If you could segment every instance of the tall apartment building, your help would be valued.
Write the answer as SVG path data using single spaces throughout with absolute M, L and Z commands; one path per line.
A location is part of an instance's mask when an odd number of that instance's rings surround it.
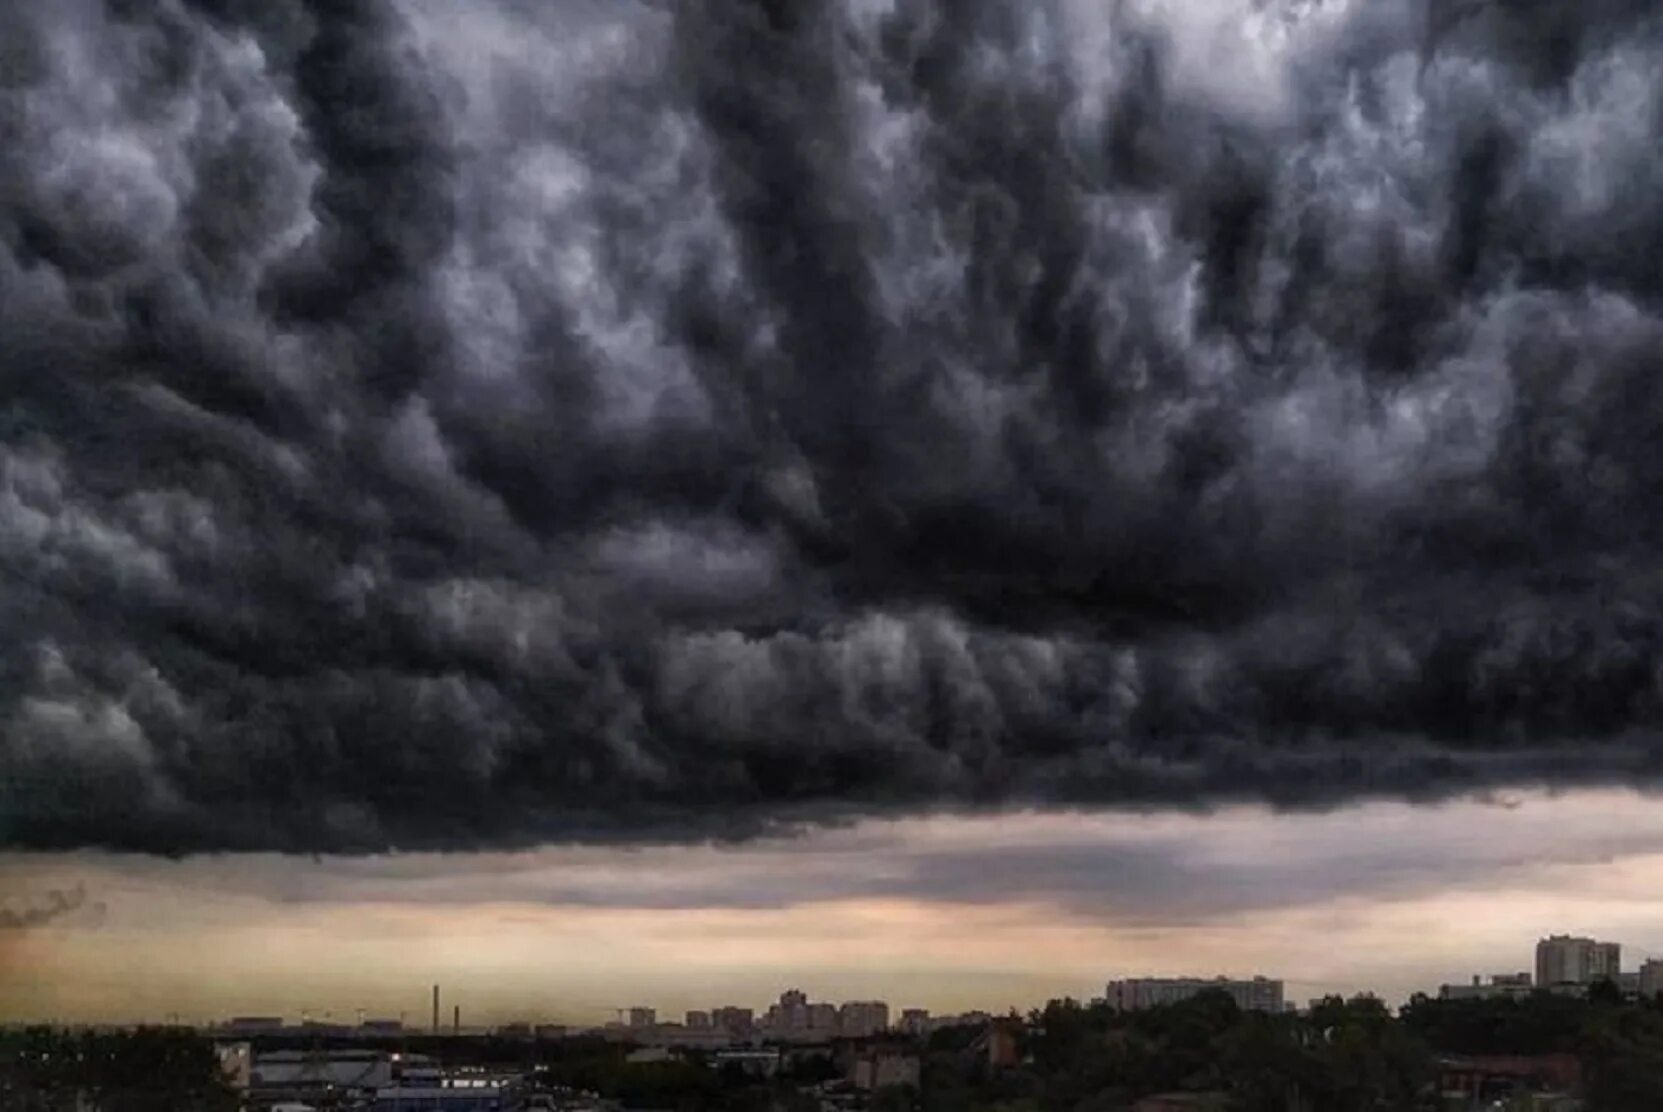
M 912 1036 L 925 1036 L 931 1031 L 930 1014 L 927 1009 L 913 1008 L 903 1009 L 897 1025 L 898 1030 Z
M 1536 951 L 1536 985 L 1544 988 L 1565 984 L 1587 985 L 1600 980 L 1617 981 L 1620 968 L 1620 944 L 1599 942 L 1591 938 L 1555 935 L 1539 940 Z
M 847 1038 L 867 1037 L 887 1030 L 889 1023 L 889 1007 L 885 1001 L 856 1001 L 843 1003 L 838 1014 L 838 1026 L 840 1035 Z
M 715 1009 L 712 1013 L 712 1024 L 718 1029 L 737 1036 L 746 1036 L 751 1034 L 754 1026 L 754 1014 L 752 1009 L 747 1007 L 723 1006 Z
M 1638 993 L 1643 1000 L 1652 1000 L 1663 991 L 1663 960 L 1651 959 L 1641 964 L 1638 974 Z
M 793 988 L 781 994 L 778 1003 L 770 1006 L 761 1026 L 770 1034 L 779 1037 L 803 1036 L 807 1033 L 811 1025 L 811 1008 L 804 993 Z
M 1108 982 L 1106 1002 L 1117 1011 L 1131 1011 L 1174 1004 L 1209 991 L 1223 991 L 1232 997 L 1241 1009 L 1275 1014 L 1284 1011 L 1284 987 L 1282 981 L 1256 976 L 1249 981 L 1220 977 L 1212 979 L 1194 978 L 1136 978 Z
M 807 1030 L 813 1035 L 819 1037 L 831 1037 L 837 1034 L 839 1029 L 839 1015 L 837 1006 L 830 1003 L 812 1003 L 808 1005 Z
M 628 1009 L 628 1026 L 633 1029 L 652 1027 L 656 1024 L 656 1012 L 654 1008 L 637 1006 Z

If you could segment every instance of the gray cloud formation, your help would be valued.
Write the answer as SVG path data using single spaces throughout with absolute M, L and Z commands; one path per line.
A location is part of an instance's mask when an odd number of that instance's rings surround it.
M 1507 807 L 1467 800 L 1426 807 L 1377 802 L 1325 813 L 1277 814 L 1258 807 L 1227 807 L 1208 814 L 1030 814 L 871 822 L 734 846 L 561 846 L 507 853 L 373 855 L 308 859 L 268 854 L 200 855 L 178 862 L 100 854 L 0 856 L 0 886 L 47 885 L 69 870 L 112 896 L 123 928 L 202 916 L 255 901 L 242 915 L 286 914 L 281 908 L 370 906 L 761 911 L 876 900 L 961 907 L 1030 905 L 1071 921 L 1128 931 L 1243 922 L 1243 916 L 1325 908 L 1352 910 L 1452 897 L 1505 903 L 1538 894 L 1548 899 L 1639 900 L 1630 880 L 1663 854 L 1663 823 L 1655 798 L 1605 791 L 1523 799 Z M 1645 929 L 1637 927 L 1630 945 L 1648 945 Z
M 1502 783 L 1652 780 L 1662 765 L 1663 583 L 1657 572 L 1663 269 L 1663 23 L 1651 3 L 1177 3 L 715 0 L 699 5 L 75 0 L 0 14 L 0 751 L 0 839 L 21 847 L 336 850 L 524 844 L 544 839 L 728 837 L 877 810 L 1022 802 L 1326 803 L 1371 793 L 1426 797 Z
M 10 907 L 0 906 L 0 930 L 32 928 L 45 925 L 69 915 L 79 909 L 85 902 L 85 888 L 79 884 L 69 889 L 54 889 L 48 892 L 44 903 L 31 905 L 15 910 Z

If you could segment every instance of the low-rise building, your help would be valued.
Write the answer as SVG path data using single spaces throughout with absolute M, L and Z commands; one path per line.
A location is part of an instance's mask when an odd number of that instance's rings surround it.
M 921 1067 L 918 1055 L 907 1049 L 891 1047 L 874 1047 L 859 1052 L 852 1056 L 848 1070 L 849 1081 L 857 1089 L 869 1091 L 900 1085 L 919 1086 L 921 1074 Z
M 1473 976 L 1470 984 L 1445 984 L 1440 986 L 1439 998 L 1449 1000 L 1504 998 L 1520 999 L 1530 996 L 1535 990 L 1531 974 L 1524 972 L 1508 974 L 1493 974 L 1487 980 L 1477 975 Z
M 1105 1001 L 1116 1011 L 1133 1011 L 1176 1004 L 1206 992 L 1221 991 L 1229 995 L 1241 1009 L 1277 1014 L 1284 1009 L 1284 987 L 1282 981 L 1256 976 L 1250 979 L 1211 978 L 1133 978 L 1109 982 Z
M 1581 1064 L 1575 1056 L 1567 1054 L 1550 1054 L 1537 1056 L 1447 1056 L 1437 1060 L 1438 1088 L 1446 1100 L 1453 1098 L 1468 1102 L 1464 1107 L 1474 1107 L 1483 1102 L 1510 1097 L 1522 1090 L 1553 1094 L 1571 1093 L 1580 1088 L 1582 1077 Z
M 221 1030 L 225 1034 L 242 1036 L 280 1033 L 284 1027 L 284 1018 L 276 1016 L 238 1016 L 228 1021 Z
M 383 1051 L 354 1049 L 311 1051 L 274 1051 L 256 1054 L 248 1077 L 251 1102 L 262 1107 L 281 1101 L 313 1103 L 326 1097 L 332 1100 L 348 1095 L 368 1096 L 394 1083 L 394 1057 Z

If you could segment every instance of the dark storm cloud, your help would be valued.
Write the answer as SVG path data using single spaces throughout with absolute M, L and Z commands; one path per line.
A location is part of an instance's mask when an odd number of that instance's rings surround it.
M 576 839 L 733 837 L 876 810 L 1030 802 L 1329 803 L 1368 793 L 1428 797 L 1505 783 L 1653 780 L 1663 763 L 1663 581 L 1658 574 L 1663 313 L 1663 22 L 1648 3 L 1181 3 L 721 2 L 690 4 L 75 2 L 5 10 L 0 131 L 0 833 L 11 845 L 310 850 L 465 846 Z

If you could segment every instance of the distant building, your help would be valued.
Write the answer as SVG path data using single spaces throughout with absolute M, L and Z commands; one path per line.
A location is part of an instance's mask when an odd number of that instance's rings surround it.
M 838 1011 L 837 1018 L 838 1033 L 844 1038 L 864 1038 L 886 1031 L 889 1025 L 889 1007 L 885 1001 L 857 1001 L 844 1003 Z
M 628 1009 L 628 1026 L 633 1029 L 647 1028 L 656 1025 L 656 1012 L 654 1008 L 637 1006 Z
M 762 1025 L 768 1034 L 782 1038 L 803 1037 L 810 1027 L 809 1006 L 806 995 L 798 990 L 792 989 L 782 993 L 777 1004 L 770 1006 Z
M 712 1014 L 713 1026 L 735 1036 L 749 1036 L 754 1028 L 754 1014 L 751 1008 L 728 1006 L 715 1008 Z
M 1640 974 L 1636 971 L 1618 972 L 1616 979 L 1616 985 L 1624 997 L 1631 999 L 1639 997 L 1640 993 Z
M 1105 1000 L 1115 1011 L 1132 1011 L 1175 1004 L 1209 991 L 1222 991 L 1232 997 L 1240 1009 L 1276 1014 L 1284 1011 L 1284 989 L 1282 981 L 1256 976 L 1250 980 L 1239 980 L 1220 977 L 1212 979 L 1192 978 L 1136 978 L 1109 982 Z
M 242 1016 L 232 1018 L 223 1029 L 228 1034 L 246 1035 L 282 1032 L 284 1025 L 283 1017 L 267 1016 Z
M 947 1029 L 969 1027 L 984 1027 L 993 1020 L 991 1014 L 981 1011 L 971 1011 L 966 1013 L 930 1017 L 927 1021 L 927 1027 L 930 1032 Z
M 358 1030 L 361 1034 L 373 1036 L 395 1035 L 404 1032 L 404 1022 L 398 1019 L 380 1018 L 382 1019 L 367 1019 L 360 1023 Z
M 685 1026 L 691 1030 L 705 1030 L 712 1027 L 712 1017 L 710 1011 L 696 1010 L 690 1010 L 685 1013 Z
M 1644 999 L 1652 999 L 1663 992 L 1663 960 L 1651 959 L 1643 962 L 1638 972 L 1638 993 Z
M 839 1015 L 837 1006 L 829 1003 L 811 1003 L 807 1007 L 808 1019 L 807 1024 L 808 1032 L 812 1035 L 822 1037 L 831 1037 L 839 1032 Z
M 1591 938 L 1555 935 L 1539 940 L 1536 952 L 1536 984 L 1543 987 L 1568 984 L 1586 985 L 1601 980 L 1616 981 L 1620 970 L 1620 944 L 1600 942 Z
M 1525 972 L 1508 974 L 1494 974 L 1486 981 L 1474 974 L 1470 984 L 1445 984 L 1440 987 L 1439 998 L 1449 1000 L 1505 998 L 1522 998 L 1530 996 L 1535 990 L 1530 973 Z
M 914 1036 L 923 1036 L 928 1034 L 930 1030 L 930 1014 L 927 1009 L 909 1008 L 902 1011 L 901 1016 L 896 1026 L 898 1031 Z

